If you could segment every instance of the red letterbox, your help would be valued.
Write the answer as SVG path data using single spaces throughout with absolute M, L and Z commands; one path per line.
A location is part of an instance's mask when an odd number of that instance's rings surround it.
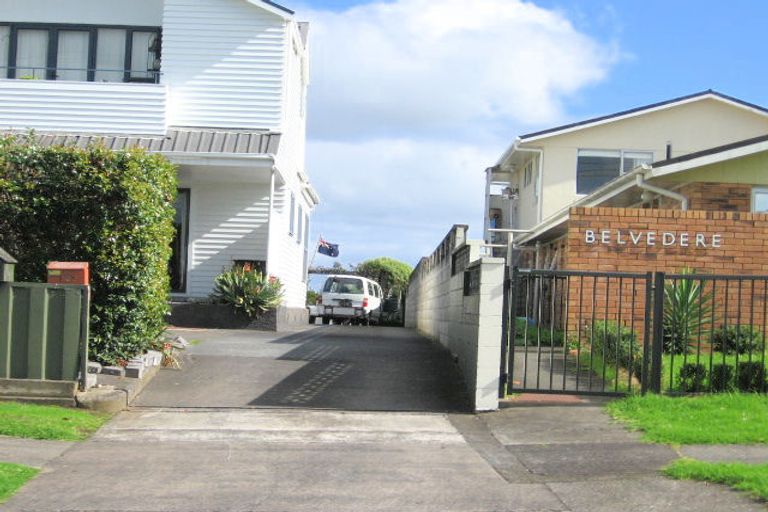
M 89 273 L 89 263 L 85 262 L 49 262 L 47 268 L 48 284 L 62 284 L 89 285 L 90 278 Z

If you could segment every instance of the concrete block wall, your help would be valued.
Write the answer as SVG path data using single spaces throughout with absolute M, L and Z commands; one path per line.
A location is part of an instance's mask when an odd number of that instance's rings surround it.
M 501 352 L 501 326 L 503 299 L 504 260 L 500 258 L 480 258 L 480 241 L 465 241 L 466 226 L 454 226 L 432 256 L 423 259 L 412 274 L 408 292 L 405 325 L 440 343 L 454 355 L 462 372 L 466 388 L 476 411 L 498 409 L 499 372 Z M 480 270 L 480 289 L 472 295 L 464 296 L 464 273 L 469 270 Z M 469 261 L 465 268 L 456 264 L 462 261 Z M 469 252 L 468 260 L 465 251 Z

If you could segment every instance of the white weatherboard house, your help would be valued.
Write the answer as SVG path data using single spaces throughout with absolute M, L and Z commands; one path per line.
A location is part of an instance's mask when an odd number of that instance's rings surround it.
M 212 291 L 214 277 L 237 262 L 249 263 L 281 279 L 285 286 L 283 312 L 305 314 L 306 270 L 309 241 L 310 215 L 319 200 L 304 171 L 306 95 L 308 76 L 307 23 L 296 22 L 293 11 L 266 0 L 0 0 L 0 131 L 23 132 L 33 129 L 42 143 L 86 145 L 97 141 L 117 150 L 136 145 L 164 155 L 179 166 L 179 198 L 177 204 L 177 235 L 171 267 L 174 296 L 179 299 L 205 297 Z

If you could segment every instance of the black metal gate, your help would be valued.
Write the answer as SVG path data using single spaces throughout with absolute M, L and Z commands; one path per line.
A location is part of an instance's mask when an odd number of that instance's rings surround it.
M 685 273 L 678 274 L 527 270 L 513 268 L 505 282 L 500 395 L 519 392 L 618 395 L 639 391 L 683 393 L 721 391 L 766 391 L 766 326 L 768 322 L 768 276 L 722 276 Z

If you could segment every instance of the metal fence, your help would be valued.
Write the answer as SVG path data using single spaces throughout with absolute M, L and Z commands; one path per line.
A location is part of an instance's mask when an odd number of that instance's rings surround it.
M 82 387 L 86 375 L 88 328 L 89 294 L 87 286 L 30 283 L 0 282 L 0 379 L 24 379 L 74 381 L 80 380 Z
M 505 284 L 505 308 L 502 347 L 502 393 L 528 392 L 618 395 L 640 391 L 676 393 L 731 391 L 766 392 L 766 327 L 768 316 L 768 276 L 726 276 L 695 274 L 633 273 L 527 270 L 513 268 Z

